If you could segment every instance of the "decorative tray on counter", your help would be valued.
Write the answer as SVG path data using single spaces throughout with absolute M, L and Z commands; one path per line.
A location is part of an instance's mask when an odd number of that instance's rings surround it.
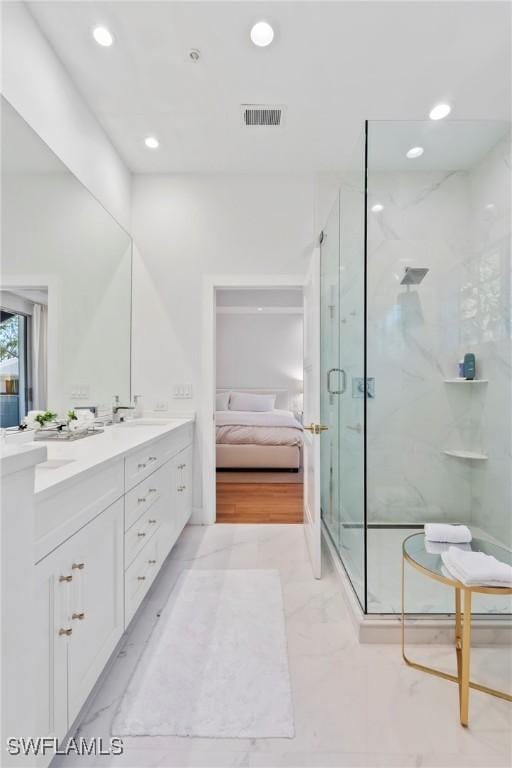
M 83 430 L 70 431 L 64 427 L 55 426 L 50 428 L 43 428 L 37 431 L 34 436 L 34 441 L 64 441 L 68 442 L 73 441 L 104 432 L 102 427 L 91 426 Z

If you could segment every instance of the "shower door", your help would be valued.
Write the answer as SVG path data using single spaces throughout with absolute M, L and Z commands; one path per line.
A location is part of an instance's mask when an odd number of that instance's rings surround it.
M 322 435 L 321 456 L 321 502 L 323 519 L 363 609 L 366 602 L 365 575 L 365 417 L 367 404 L 374 393 L 373 380 L 365 384 L 365 271 L 364 232 L 365 222 L 363 153 L 358 145 L 353 166 L 347 169 L 341 188 L 322 235 L 321 254 L 321 419 L 330 429 Z
M 339 227 L 339 196 L 338 196 L 321 236 L 321 376 L 320 380 L 321 402 L 321 422 L 329 427 L 321 436 L 321 503 L 322 517 L 336 548 L 340 552 L 341 540 L 339 435 L 340 417 L 340 397 L 335 393 L 339 388 L 340 366 L 339 319 L 340 282 L 339 278 L 340 258 Z
M 362 139 L 357 148 L 353 165 L 346 173 L 340 192 L 340 264 L 339 271 L 340 293 L 340 315 L 339 330 L 340 364 L 342 371 L 339 416 L 340 504 L 341 530 L 341 557 L 361 605 L 366 610 L 365 546 L 366 538 L 365 515 L 365 416 L 375 391 L 373 378 L 366 379 L 365 358 L 365 209 L 363 149 L 364 144 Z

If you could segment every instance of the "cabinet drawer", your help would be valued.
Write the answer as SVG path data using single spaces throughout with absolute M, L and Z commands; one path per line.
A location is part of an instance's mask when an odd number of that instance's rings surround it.
M 160 505 L 156 503 L 150 506 L 140 517 L 134 525 L 129 530 L 125 532 L 125 570 L 130 566 L 132 562 L 158 529 L 162 523 L 162 517 Z
M 159 445 L 159 440 L 151 443 L 129 456 L 125 460 L 125 490 L 130 489 L 147 477 L 162 463 L 162 451 Z
M 168 477 L 170 470 L 168 465 L 164 465 L 157 470 L 127 493 L 125 497 L 125 530 L 128 530 L 139 518 L 143 514 L 161 498 L 167 491 L 171 482 Z
M 125 630 L 155 578 L 162 564 L 161 549 L 158 536 L 153 536 L 149 542 L 145 545 L 133 562 L 126 571 L 125 576 Z
M 167 461 L 188 446 L 192 444 L 193 438 L 193 424 L 191 423 L 183 426 L 170 435 L 163 447 L 164 460 Z

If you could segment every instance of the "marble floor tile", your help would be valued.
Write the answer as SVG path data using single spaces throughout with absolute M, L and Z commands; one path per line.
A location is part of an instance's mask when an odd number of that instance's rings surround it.
M 475 692 L 471 693 L 470 728 L 464 729 L 458 723 L 458 696 L 455 684 L 426 675 L 404 665 L 397 645 L 360 645 L 347 612 L 337 577 L 327 561 L 323 579 L 313 580 L 301 525 L 227 525 L 205 527 L 191 526 L 185 530 L 125 636 L 123 644 L 80 721 L 78 735 L 109 738 L 112 720 L 128 683 L 160 613 L 182 569 L 278 568 L 281 576 L 287 632 L 287 641 L 296 733 L 294 739 L 215 739 L 176 737 L 133 737 L 124 739 L 125 754 L 116 758 L 66 758 L 64 762 L 55 761 L 52 768 L 115 766 L 123 768 L 313 768 L 405 768 L 504 768 L 512 764 L 512 704 Z M 474 648 L 472 678 L 497 687 L 512 687 L 512 662 L 509 648 Z M 453 671 L 454 653 L 450 647 L 414 645 L 410 655 L 426 663 Z

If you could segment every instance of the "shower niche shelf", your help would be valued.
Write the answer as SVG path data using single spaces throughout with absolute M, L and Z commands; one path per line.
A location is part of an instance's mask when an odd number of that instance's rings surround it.
M 464 450 L 447 449 L 442 451 L 446 455 L 457 458 L 473 460 L 487 460 L 488 456 L 482 453 Z
M 464 384 L 468 385 L 477 384 L 483 384 L 488 383 L 488 379 L 477 379 L 469 380 L 462 378 L 453 378 L 451 379 L 445 379 L 443 383 L 452 384 Z

